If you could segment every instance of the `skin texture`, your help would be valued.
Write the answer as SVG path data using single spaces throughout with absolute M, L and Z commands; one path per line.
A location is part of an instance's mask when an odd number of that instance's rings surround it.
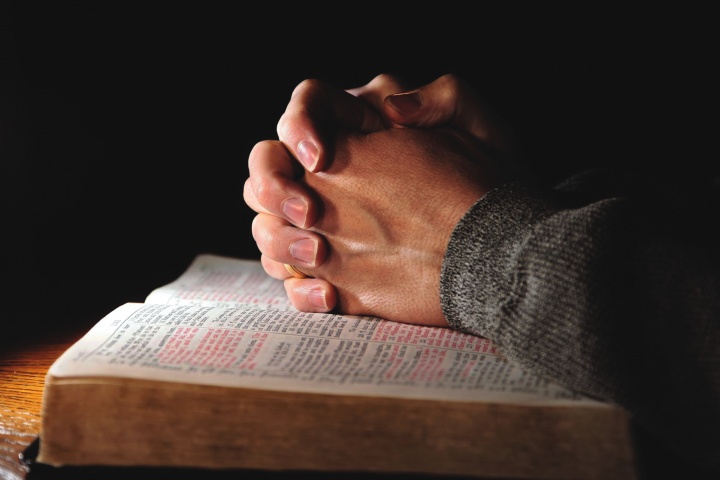
M 517 153 L 510 134 L 480 98 L 463 82 L 450 74 L 409 93 L 402 93 L 402 82 L 391 76 L 381 75 L 365 86 L 345 92 L 315 79 L 298 85 L 278 125 L 279 141 L 268 140 L 257 143 L 249 155 L 250 175 L 243 190 L 246 203 L 258 213 L 253 223 L 253 233 L 267 273 L 284 281 L 291 302 L 302 311 L 374 315 L 397 321 L 446 326 L 439 304 L 439 276 L 446 245 L 454 226 L 471 205 L 487 192 L 517 175 Z M 293 279 L 282 264 L 287 263 L 316 278 Z

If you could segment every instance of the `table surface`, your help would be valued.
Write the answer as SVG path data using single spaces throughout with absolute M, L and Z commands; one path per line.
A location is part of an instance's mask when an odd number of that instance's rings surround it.
M 20 455 L 39 435 L 41 423 L 40 410 L 45 373 L 54 360 L 80 336 L 75 333 L 69 333 L 49 339 L 33 340 L 28 339 L 9 345 L 2 345 L 0 352 L 0 479 L 25 479 L 29 469 L 20 461 Z

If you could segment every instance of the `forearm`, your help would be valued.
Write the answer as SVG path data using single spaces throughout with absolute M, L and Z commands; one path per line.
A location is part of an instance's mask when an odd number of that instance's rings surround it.
M 720 398 L 717 375 L 720 334 L 718 323 L 720 281 L 710 242 L 690 242 L 692 235 L 685 238 L 666 224 L 673 221 L 645 208 L 653 202 L 641 202 L 617 192 L 603 195 L 597 184 L 590 183 L 570 194 L 565 192 L 537 191 L 518 185 L 509 185 L 491 192 L 469 211 L 453 233 L 443 267 L 440 296 L 446 318 L 453 327 L 492 339 L 508 357 L 529 369 L 586 394 L 623 405 L 650 428 L 665 429 L 664 436 L 702 438 L 718 425 Z

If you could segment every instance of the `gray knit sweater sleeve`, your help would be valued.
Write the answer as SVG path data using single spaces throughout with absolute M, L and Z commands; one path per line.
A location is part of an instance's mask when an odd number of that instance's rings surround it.
M 711 204 L 703 199 L 680 201 L 665 193 L 655 197 L 651 189 L 603 187 L 602 175 L 589 175 L 571 180 L 562 188 L 542 190 L 519 183 L 499 187 L 478 201 L 457 225 L 449 243 L 441 278 L 441 303 L 448 322 L 454 328 L 492 339 L 509 358 L 529 370 L 591 396 L 622 405 L 640 422 L 686 458 L 712 469 L 720 469 L 720 243 L 712 232 L 720 217 L 718 210 L 700 213 Z

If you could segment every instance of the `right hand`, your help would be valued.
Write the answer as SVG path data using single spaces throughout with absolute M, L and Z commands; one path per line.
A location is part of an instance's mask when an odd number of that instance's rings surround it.
M 276 215 L 259 213 L 253 223 L 253 234 L 261 253 L 263 266 L 271 276 L 284 280 L 290 300 L 296 308 L 306 311 L 326 311 L 334 309 L 343 314 L 369 315 L 402 322 L 439 326 L 447 326 L 440 304 L 439 286 L 442 263 L 451 233 L 465 212 L 481 197 L 510 178 L 499 164 L 493 150 L 469 135 L 448 128 L 428 129 L 384 129 L 368 134 L 353 132 L 336 135 L 333 158 L 326 170 L 305 176 L 303 186 L 315 194 L 321 214 L 313 226 L 307 229 L 296 228 Z M 254 162 L 276 161 L 282 156 L 286 165 L 294 160 L 281 142 L 268 140 L 257 144 L 251 155 Z M 317 251 L 322 244 L 322 257 L 311 264 L 299 265 L 293 254 L 298 248 Z M 289 278 L 284 263 L 292 264 L 316 278 L 308 279 Z M 324 294 L 325 304 L 312 303 Z
M 255 146 L 249 158 L 250 175 L 245 184 L 244 196 L 247 204 L 260 214 L 254 223 L 253 232 L 261 251 L 269 251 L 273 243 L 286 246 L 305 244 L 304 252 L 314 259 L 309 263 L 292 257 L 280 262 L 265 254 L 260 258 L 267 271 L 272 275 L 286 280 L 286 287 L 291 302 L 302 311 L 328 311 L 337 307 L 338 295 L 334 285 L 320 278 L 302 280 L 290 278 L 282 263 L 291 263 L 306 271 L 322 265 L 328 254 L 326 238 L 307 230 L 263 228 L 265 214 L 276 215 L 284 226 L 293 225 L 306 229 L 315 225 L 320 220 L 321 202 L 300 180 L 305 174 L 295 158 L 304 159 L 310 172 L 320 172 L 329 168 L 336 132 L 351 131 L 369 133 L 391 128 L 445 126 L 468 133 L 483 144 L 496 157 L 504 157 L 502 164 L 510 170 L 518 156 L 510 131 L 503 127 L 481 98 L 462 80 L 452 75 L 446 75 L 427 85 L 408 93 L 400 81 L 391 75 L 379 75 L 366 86 L 346 91 L 317 80 L 307 80 L 296 87 L 285 113 L 278 122 L 278 134 L 283 144 L 262 142 Z M 308 150 L 303 142 L 314 145 L 315 155 L 307 156 Z

